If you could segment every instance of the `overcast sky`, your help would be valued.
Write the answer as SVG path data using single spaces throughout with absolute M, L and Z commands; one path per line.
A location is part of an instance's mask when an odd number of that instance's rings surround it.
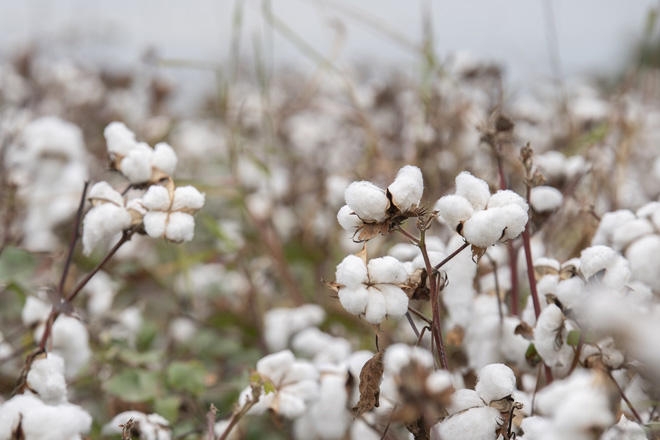
M 274 13 L 307 43 L 321 53 L 329 54 L 336 39 L 336 23 L 342 23 L 347 30 L 339 61 L 347 62 L 367 60 L 397 66 L 405 70 L 419 66 L 419 59 L 410 48 L 367 23 L 362 15 L 415 44 L 421 42 L 424 5 L 430 6 L 437 53 L 441 58 L 454 51 L 468 52 L 476 56 L 499 61 L 506 66 L 509 78 L 522 79 L 548 78 L 552 75 L 548 46 L 549 16 L 554 19 L 562 73 L 568 77 L 582 74 L 615 72 L 629 54 L 632 43 L 641 37 L 648 10 L 659 5 L 657 0 L 428 0 L 280 0 L 271 0 Z M 147 45 L 156 48 L 161 56 L 219 62 L 226 61 L 230 46 L 233 13 L 237 0 L 122 0 L 102 1 L 80 0 L 0 0 L 0 53 L 5 54 L 29 40 L 67 41 L 72 48 L 107 63 L 131 62 L 139 58 Z M 260 0 L 243 0 L 242 55 L 250 58 L 253 53 L 252 42 L 272 31 L 265 23 Z M 272 42 L 272 56 L 276 63 L 297 65 L 304 69 L 312 64 L 294 46 L 274 32 Z

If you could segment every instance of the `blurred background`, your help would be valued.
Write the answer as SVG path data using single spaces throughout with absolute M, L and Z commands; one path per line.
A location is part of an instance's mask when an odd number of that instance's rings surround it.
M 86 0 L 0 0 L 0 55 L 7 56 L 26 46 L 47 43 L 49 50 L 76 57 L 80 61 L 100 64 L 104 68 L 121 68 L 144 58 L 145 52 L 155 53 L 170 75 L 177 79 L 186 96 L 198 95 L 214 82 L 213 75 L 198 69 L 206 64 L 221 65 L 234 56 L 246 63 L 264 54 L 271 68 L 294 67 L 298 70 L 313 69 L 319 64 L 316 56 L 326 57 L 340 65 L 369 64 L 413 74 L 421 63 L 418 50 L 425 40 L 431 41 L 440 60 L 452 54 L 497 62 L 505 67 L 507 82 L 517 87 L 530 81 L 591 75 L 616 76 L 631 61 L 654 16 L 650 12 L 659 2 L 652 0 L 621 1 L 613 0 L 533 0 L 410 1 L 382 0 L 291 0 L 263 2 L 259 0 L 166 0 L 117 0 L 110 2 L 90 2 Z

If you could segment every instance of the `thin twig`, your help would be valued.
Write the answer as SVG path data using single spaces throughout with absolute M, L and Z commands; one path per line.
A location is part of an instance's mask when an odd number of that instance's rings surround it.
M 615 385 L 620 395 L 625 402 L 628 406 L 637 421 L 642 425 L 645 425 L 641 418 L 639 413 L 636 410 L 630 401 L 627 397 L 624 391 L 617 382 L 612 375 L 611 371 L 607 370 L 606 372 L 608 376 Z
M 436 272 L 438 270 L 457 255 L 463 250 L 469 246 L 469 243 L 466 241 L 458 248 L 448 256 L 439 263 L 433 267 Z
M 416 337 L 419 338 L 420 334 L 419 331 L 412 318 L 409 311 L 405 313 L 405 315 Z
M 67 255 L 58 287 L 58 295 L 61 299 L 63 296 L 64 288 L 77 242 L 80 236 L 79 232 L 80 224 L 82 220 L 83 212 L 89 181 L 85 181 L 76 215 L 71 238 Z

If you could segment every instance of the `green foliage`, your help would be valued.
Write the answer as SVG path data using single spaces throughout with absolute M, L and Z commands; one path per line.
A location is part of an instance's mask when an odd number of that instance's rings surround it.
M 27 251 L 15 247 L 7 246 L 0 255 L 0 284 L 8 285 L 13 284 L 21 286 L 25 286 L 33 275 L 36 264 L 34 256 Z
M 108 393 L 128 402 L 143 402 L 151 400 L 158 396 L 160 385 L 159 376 L 157 372 L 134 369 L 127 369 L 112 377 L 109 381 L 104 384 L 104 388 Z
M 572 330 L 568 333 L 567 338 L 567 344 L 574 347 L 577 347 L 580 341 L 581 336 L 581 332 L 578 330 Z
M 176 390 L 190 393 L 195 396 L 199 396 L 205 391 L 206 387 L 205 382 L 206 370 L 200 362 L 194 361 L 177 361 L 170 364 L 166 371 L 166 376 L 167 384 Z

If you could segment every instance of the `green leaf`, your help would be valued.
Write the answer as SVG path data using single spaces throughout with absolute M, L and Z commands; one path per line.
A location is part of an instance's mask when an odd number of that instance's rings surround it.
M 267 394 L 269 394 L 276 391 L 276 388 L 272 381 L 268 380 L 265 380 L 263 384 L 264 393 Z
M 533 343 L 530 343 L 527 349 L 525 354 L 525 358 L 527 362 L 530 366 L 536 366 L 542 360 L 535 347 Z
M 109 393 L 129 402 L 142 402 L 152 399 L 157 396 L 159 388 L 159 378 L 156 372 L 134 369 L 128 369 L 112 377 L 109 381 L 104 384 L 104 389 Z
M 567 336 L 567 344 L 572 346 L 577 347 L 580 341 L 580 338 L 581 334 L 579 330 L 570 330 Z
M 166 418 L 169 422 L 173 424 L 177 421 L 182 400 L 181 397 L 175 396 L 168 396 L 168 397 L 157 399 L 154 403 L 154 411 L 159 414 Z
M 201 395 L 206 389 L 205 381 L 206 371 L 204 367 L 201 363 L 195 361 L 183 362 L 174 362 L 168 367 L 166 375 L 168 384 L 176 390 L 185 391 L 197 396 Z
M 0 283 L 6 285 L 11 283 L 24 284 L 29 281 L 34 271 L 36 264 L 34 256 L 30 253 L 24 250 L 14 247 L 9 246 L 4 249 L 0 256 Z

